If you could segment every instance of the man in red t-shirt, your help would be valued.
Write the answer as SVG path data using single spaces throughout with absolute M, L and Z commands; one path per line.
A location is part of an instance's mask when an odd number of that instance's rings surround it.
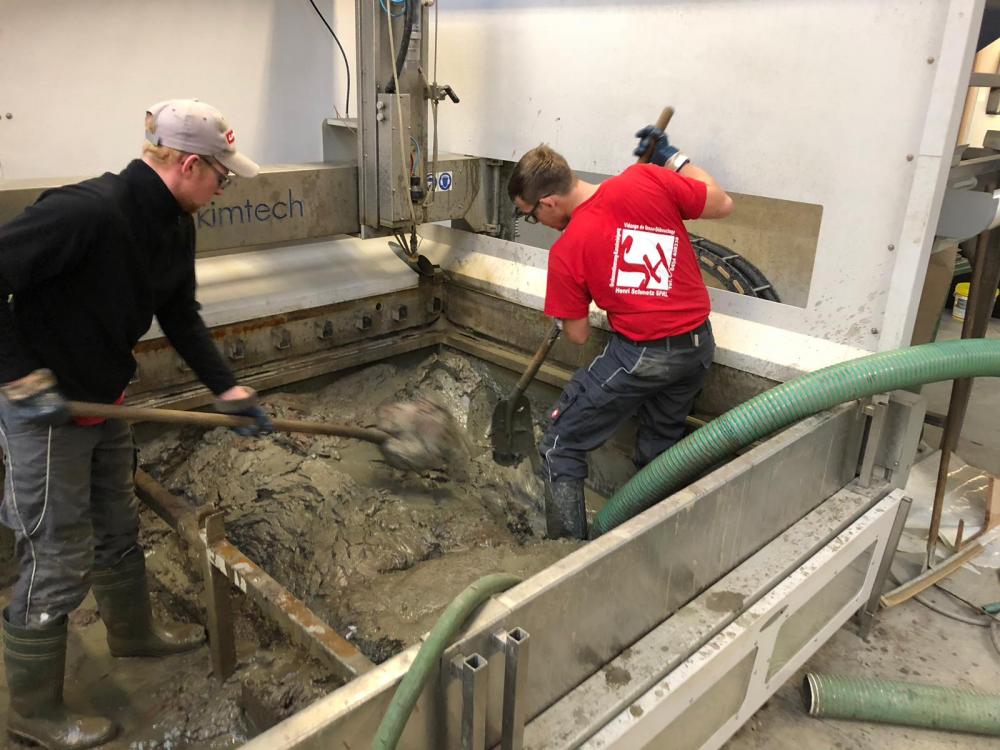
M 641 468 L 680 439 L 695 398 L 701 388 L 716 349 L 709 322 L 710 300 L 683 220 L 726 217 L 732 211 L 732 200 L 720 186 L 673 146 L 662 131 L 647 126 L 636 135 L 642 139 L 635 154 L 644 153 L 650 141 L 655 144 L 652 163 L 635 165 L 598 185 L 578 180 L 563 157 L 544 144 L 526 153 L 517 164 L 507 188 L 520 216 L 564 232 L 550 250 L 544 312 L 561 321 L 564 334 L 576 344 L 586 343 L 590 333 L 588 314 L 591 301 L 606 311 L 613 334 L 603 352 L 586 368 L 576 372 L 550 413 L 551 422 L 538 448 L 546 469 L 546 518 L 548 536 L 587 538 L 584 486 L 587 453 L 603 444 L 627 418 L 637 413 L 639 423 L 634 461 Z

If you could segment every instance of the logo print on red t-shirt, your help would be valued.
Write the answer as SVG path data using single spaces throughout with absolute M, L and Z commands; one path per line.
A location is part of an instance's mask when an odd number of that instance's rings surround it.
M 676 263 L 677 239 L 675 232 L 650 227 L 638 228 L 634 225 L 626 224 L 617 232 L 612 275 L 612 285 L 616 294 L 629 294 L 667 297 L 672 286 L 672 278 Z

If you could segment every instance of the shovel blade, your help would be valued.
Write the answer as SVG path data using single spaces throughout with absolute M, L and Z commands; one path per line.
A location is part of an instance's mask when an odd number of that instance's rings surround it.
M 526 397 L 521 393 L 515 400 L 504 399 L 497 406 L 493 414 L 491 430 L 494 463 L 505 466 L 514 466 L 535 450 L 534 436 L 530 405 Z

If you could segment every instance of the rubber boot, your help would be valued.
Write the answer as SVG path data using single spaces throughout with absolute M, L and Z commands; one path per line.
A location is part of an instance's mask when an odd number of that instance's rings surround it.
M 587 521 L 584 497 L 584 481 L 580 479 L 545 482 L 545 501 L 547 538 L 566 538 L 587 539 Z
M 91 577 L 100 615 L 107 628 L 107 638 L 111 655 L 118 657 L 158 657 L 190 651 L 200 646 L 205 640 L 204 629 L 198 625 L 176 623 L 158 624 L 153 620 L 144 559 L 141 553 L 129 557 L 113 567 L 94 570 Z
M 22 628 L 10 624 L 5 610 L 3 617 L 4 637 L 4 660 L 10 700 L 7 722 L 8 732 L 16 737 L 33 742 L 51 750 L 78 750 L 104 744 L 117 734 L 117 726 L 107 718 L 83 715 L 69 710 L 63 702 L 63 683 L 64 679 L 67 635 L 67 621 L 65 617 L 53 624 L 42 628 Z

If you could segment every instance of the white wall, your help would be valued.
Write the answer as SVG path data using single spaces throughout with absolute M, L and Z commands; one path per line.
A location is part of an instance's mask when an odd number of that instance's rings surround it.
M 542 140 L 555 146 L 581 171 L 615 173 L 631 162 L 634 130 L 653 120 L 666 103 L 677 107 L 670 138 L 734 192 L 823 205 L 812 287 L 805 310 L 714 291 L 712 304 L 719 312 L 869 350 L 891 348 L 908 343 L 955 137 L 984 0 L 636 0 L 627 4 L 610 0 L 443 0 L 441 7 L 439 79 L 454 86 L 463 103 L 441 105 L 442 146 L 455 151 L 512 160 Z
M 260 163 L 321 161 L 321 121 L 332 114 L 335 76 L 342 78 L 344 68 L 330 35 L 306 0 L 0 0 L 0 177 L 8 179 L 87 175 L 120 168 L 142 148 L 144 108 L 164 98 L 197 97 L 218 107 L 234 127 L 240 148 Z M 317 0 L 317 5 L 330 19 L 333 0 Z M 346 32 L 353 39 L 353 21 Z
M 735 192 L 820 204 L 823 212 L 811 291 L 805 310 L 713 291 L 713 307 L 722 314 L 867 350 L 893 348 L 909 341 L 964 96 L 984 0 L 633 0 L 439 0 L 441 14 L 439 80 L 454 85 L 463 103 L 441 105 L 442 148 L 512 160 L 541 140 L 554 144 L 581 170 L 612 174 L 630 162 L 634 128 L 652 120 L 665 103 L 678 108 L 670 136 Z M 0 112 L 12 111 L 14 120 L 0 119 L 0 167 L 5 178 L 84 175 L 121 166 L 139 150 L 144 107 L 160 98 L 195 95 L 213 103 L 230 117 L 244 150 L 263 164 L 320 159 L 320 123 L 343 98 L 343 64 L 327 32 L 306 0 L 93 0 L 0 0 Z M 326 0 L 318 5 L 332 17 L 354 68 L 354 0 Z

